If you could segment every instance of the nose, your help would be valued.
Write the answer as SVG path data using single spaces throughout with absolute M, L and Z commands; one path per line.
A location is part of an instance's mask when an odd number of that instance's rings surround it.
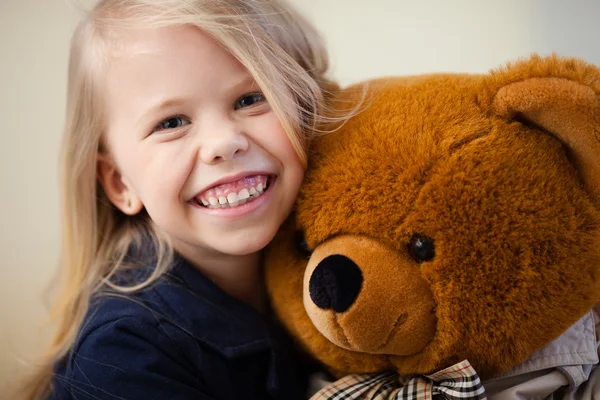
M 335 254 L 327 257 L 320 262 L 312 273 L 309 283 L 309 291 L 310 297 L 316 306 L 322 309 L 331 309 L 338 313 L 346 311 L 355 301 L 362 287 L 363 277 L 361 270 L 352 260 L 347 257 Z
M 206 134 L 200 136 L 202 137 L 201 142 L 200 157 L 202 161 L 208 164 L 214 164 L 223 161 L 231 160 L 247 151 L 249 146 L 249 141 L 247 137 L 235 124 L 225 122 L 218 125 L 213 125 L 207 129 Z

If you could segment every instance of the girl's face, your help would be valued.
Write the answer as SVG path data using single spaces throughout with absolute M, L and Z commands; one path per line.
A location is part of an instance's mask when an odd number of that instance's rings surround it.
M 300 161 L 279 121 L 249 73 L 239 62 L 210 38 L 197 29 L 190 27 L 172 27 L 168 28 L 130 31 L 120 42 L 110 63 L 105 83 L 107 108 L 106 141 L 110 156 L 99 156 L 99 177 L 111 201 L 124 212 L 134 215 L 144 207 L 154 222 L 172 237 L 175 249 L 191 260 L 199 262 L 220 254 L 243 255 L 258 251 L 267 245 L 291 210 L 304 172 Z

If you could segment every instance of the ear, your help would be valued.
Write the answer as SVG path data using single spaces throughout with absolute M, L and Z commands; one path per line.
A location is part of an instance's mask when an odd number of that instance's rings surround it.
M 507 120 L 522 120 L 539 127 L 555 137 L 564 144 L 573 163 L 578 170 L 584 186 L 591 196 L 596 207 L 600 209 L 600 68 L 574 59 L 561 59 L 556 56 L 545 58 L 534 56 L 531 60 L 514 65 L 488 76 L 488 95 L 479 100 L 489 99 L 489 112 Z
M 143 203 L 139 197 L 119 171 L 113 160 L 108 155 L 102 154 L 98 154 L 97 161 L 97 173 L 98 179 L 111 203 L 125 214 L 130 215 L 136 215 L 143 209 Z

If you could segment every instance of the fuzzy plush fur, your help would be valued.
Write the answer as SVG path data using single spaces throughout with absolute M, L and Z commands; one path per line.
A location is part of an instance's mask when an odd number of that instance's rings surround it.
M 435 75 L 377 80 L 340 91 L 338 106 L 345 109 L 363 98 L 362 110 L 339 129 L 312 142 L 308 170 L 294 213 L 268 250 L 266 261 L 267 284 L 276 312 L 294 337 L 335 374 L 392 370 L 404 375 L 430 373 L 467 358 L 484 380 L 511 368 L 564 332 L 600 299 L 600 69 L 579 60 L 535 57 L 497 70 L 488 75 Z M 356 263 L 363 273 L 362 289 L 352 306 L 342 313 L 316 308 L 307 292 L 308 280 L 318 262 L 333 254 L 342 254 Z M 433 239 L 436 257 L 418 264 L 407 249 L 415 233 Z M 297 244 L 303 234 L 313 255 L 304 253 Z

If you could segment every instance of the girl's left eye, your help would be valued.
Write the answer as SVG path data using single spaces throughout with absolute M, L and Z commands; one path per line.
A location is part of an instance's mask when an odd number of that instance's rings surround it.
M 180 128 L 191 123 L 186 117 L 178 115 L 179 116 L 173 116 L 166 119 L 162 121 L 154 128 L 154 132 L 158 131 L 174 129 Z
M 261 92 L 255 93 L 247 94 L 239 98 L 234 105 L 234 111 L 245 107 L 253 106 L 252 105 L 266 101 L 265 97 Z

